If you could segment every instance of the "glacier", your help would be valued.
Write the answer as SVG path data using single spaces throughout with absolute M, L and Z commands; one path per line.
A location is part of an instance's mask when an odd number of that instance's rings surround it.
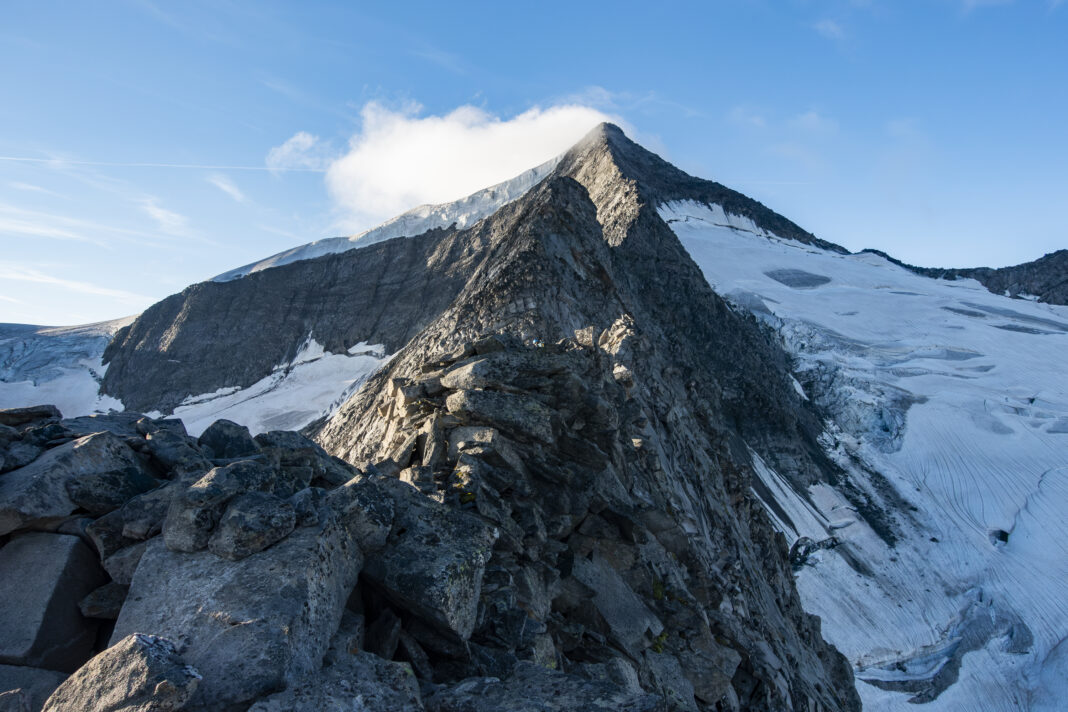
M 101 379 L 106 369 L 101 360 L 105 347 L 117 330 L 133 322 L 136 316 L 86 325 L 64 327 L 0 324 L 0 409 L 42 403 L 54 404 L 68 417 L 122 410 L 123 406 L 119 400 L 99 393 Z
M 865 709 L 878 710 L 939 710 L 1061 710 L 1068 685 L 1068 607 L 1063 587 L 1068 574 L 1068 378 L 1062 363 L 1068 348 L 1068 308 L 992 294 L 975 280 L 943 281 L 920 276 L 871 253 L 841 254 L 767 234 L 715 205 L 672 201 L 658 208 L 716 291 L 772 328 L 795 361 L 794 374 L 801 397 L 813 398 L 827 417 L 824 445 L 854 485 L 875 501 L 898 501 L 890 536 L 879 522 L 869 522 L 841 490 L 825 483 L 798 490 L 755 457 L 769 511 L 789 541 L 829 542 L 831 546 L 815 546 L 798 570 L 798 584 L 806 609 L 822 617 L 825 636 L 852 661 Z

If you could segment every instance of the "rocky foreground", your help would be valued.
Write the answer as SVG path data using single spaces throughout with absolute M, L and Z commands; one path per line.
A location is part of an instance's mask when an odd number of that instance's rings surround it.
M 389 457 L 356 469 L 296 432 L 271 432 L 252 437 L 244 427 L 222 419 L 194 440 L 179 421 L 126 413 L 64 420 L 50 405 L 0 412 L 0 710 L 434 710 L 670 710 L 774 708 L 763 678 L 771 676 L 788 696 L 797 661 L 783 661 L 723 615 L 706 609 L 688 588 L 675 557 L 647 527 L 658 527 L 666 541 L 681 535 L 670 521 L 630 520 L 607 507 L 595 481 L 584 488 L 552 486 L 554 504 L 538 494 L 541 465 L 518 454 L 533 443 L 555 443 L 559 417 L 554 399 L 528 395 L 565 386 L 580 405 L 572 411 L 596 433 L 611 431 L 613 414 L 575 375 L 597 352 L 576 342 L 527 346 L 505 339 L 486 339 L 427 366 L 422 382 L 394 381 L 388 416 L 398 423 L 421 422 L 420 432 L 404 437 Z M 811 626 L 808 643 L 823 650 L 832 677 L 807 681 L 844 708 L 855 705 L 849 669 Z M 575 437 L 569 456 L 592 467 L 604 455 Z M 799 709 L 826 709 L 814 698 Z

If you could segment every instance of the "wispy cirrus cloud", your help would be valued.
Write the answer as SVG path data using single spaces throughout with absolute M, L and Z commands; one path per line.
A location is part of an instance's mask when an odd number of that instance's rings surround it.
M 228 195 L 234 200 L 239 203 L 244 203 L 248 200 L 245 195 L 230 178 L 223 174 L 219 173 L 213 173 L 205 177 L 206 181 Z
M 157 198 L 147 198 L 142 201 L 141 207 L 144 212 L 155 221 L 162 232 L 172 235 L 183 236 L 187 233 L 188 219 L 184 216 L 161 206 Z
M 108 297 L 133 305 L 143 305 L 153 300 L 149 297 L 124 290 L 116 289 L 82 281 L 64 279 L 45 273 L 33 268 L 13 263 L 0 263 L 0 280 L 6 280 L 44 284 L 56 287 L 79 294 Z

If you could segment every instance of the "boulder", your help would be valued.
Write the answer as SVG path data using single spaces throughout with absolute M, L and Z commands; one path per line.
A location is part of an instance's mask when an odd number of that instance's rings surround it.
M 128 539 L 143 540 L 160 533 L 171 500 L 181 485 L 177 483 L 168 482 L 162 486 L 134 497 L 125 503 L 121 508 L 122 530 L 122 536 Z
M 254 437 L 263 452 L 277 462 L 277 466 L 282 470 L 300 470 L 305 482 L 321 481 L 331 486 L 341 485 L 351 479 L 356 473 L 352 466 L 328 454 L 321 446 L 297 432 L 289 431 L 270 431 Z
M 327 491 L 318 487 L 310 487 L 299 491 L 290 498 L 289 503 L 292 507 L 296 517 L 297 526 L 315 526 L 321 521 L 322 509 L 327 497 Z
M 231 499 L 247 492 L 269 492 L 284 497 L 290 496 L 299 488 L 288 478 L 280 477 L 276 471 L 257 461 L 243 460 L 213 469 L 171 499 L 163 527 L 163 534 L 168 546 L 177 551 L 196 551 L 206 547 L 213 531 Z
M 664 629 L 663 624 L 627 584 L 616 570 L 601 556 L 595 553 L 590 557 L 575 557 L 571 575 L 589 589 L 593 595 L 592 603 L 598 614 L 603 631 L 613 642 L 633 656 L 638 654 L 651 643 Z
M 83 616 L 87 618 L 93 618 L 107 620 L 116 620 L 127 595 L 129 586 L 120 583 L 110 582 L 92 591 L 79 602 L 79 608 Z
M 396 511 L 391 534 L 383 550 L 368 560 L 365 575 L 402 608 L 424 618 L 441 629 L 467 641 L 474 628 L 483 575 L 499 532 L 496 528 L 473 516 L 428 499 L 409 486 L 398 481 L 387 480 L 374 483 L 385 488 L 393 498 Z
M 494 677 L 468 679 L 439 690 L 425 700 L 427 712 L 570 712 L 575 710 L 613 712 L 666 712 L 667 708 L 662 698 L 656 695 L 628 691 L 606 680 L 591 680 L 550 670 L 534 663 L 520 662 L 515 667 L 512 675 L 504 681 Z
M 274 546 L 235 562 L 226 560 L 206 551 L 188 553 L 169 550 L 160 537 L 149 541 L 112 635 L 113 643 L 137 631 L 174 639 L 186 660 L 204 674 L 202 684 L 190 703 L 190 709 L 215 710 L 250 702 L 277 691 L 318 669 L 358 576 L 363 558 L 350 533 L 333 518 L 316 527 L 302 527 Z
M 246 457 L 260 453 L 260 448 L 246 427 L 225 419 L 221 419 L 216 421 L 203 432 L 198 439 L 198 444 L 209 452 L 214 459 L 229 459 Z
M 410 666 L 405 663 L 391 662 L 365 652 L 358 652 L 301 680 L 284 691 L 261 700 L 251 707 L 249 712 L 424 712 L 418 684 Z
M 172 474 L 175 479 L 184 480 L 188 478 L 193 481 L 211 469 L 212 463 L 195 445 L 196 441 L 185 435 L 169 429 L 162 429 L 156 432 L 148 433 L 145 437 L 145 450 L 153 461 L 163 470 Z
M 503 390 L 528 390 L 546 386 L 549 382 L 548 377 L 565 369 L 568 363 L 560 357 L 537 352 L 515 351 L 500 351 L 485 357 L 458 363 L 447 371 L 441 378 L 441 386 L 451 390 L 469 390 L 480 389 Z
M 57 407 L 53 405 L 38 405 L 28 407 L 0 409 L 0 425 L 16 427 L 42 420 L 58 420 L 63 417 Z
M 121 510 L 115 510 L 95 520 L 86 527 L 85 533 L 96 549 L 100 559 L 104 560 L 121 550 L 138 543 L 137 539 L 128 538 L 123 535 L 124 525 L 123 516 Z
M 640 679 L 646 689 L 654 690 L 663 696 L 670 712 L 698 712 L 698 707 L 694 697 L 694 687 L 685 675 L 677 658 L 673 655 L 666 653 L 658 653 L 652 650 L 647 650 L 643 653 L 640 671 Z
M 357 477 L 328 493 L 325 501 L 327 505 L 345 524 L 348 529 L 353 532 L 362 551 L 369 554 L 380 551 L 385 545 L 393 524 L 395 512 L 394 498 L 377 482 L 363 477 Z
M 140 468 L 140 463 L 133 452 L 122 439 L 108 432 L 102 432 L 77 439 L 48 451 L 31 463 L 0 477 L 0 535 L 13 531 L 39 521 L 63 517 L 73 512 L 79 506 L 69 497 L 67 485 L 71 481 L 111 472 Z
M 43 712 L 163 712 L 183 709 L 195 692 L 200 682 L 200 675 L 179 656 L 173 643 L 166 639 L 150 635 L 134 634 L 119 641 L 93 658 L 56 689 L 48 699 Z
M 30 667 L 4 665 L 0 664 L 0 712 L 39 712 L 50 695 L 67 677 L 65 673 Z
M 100 516 L 121 507 L 131 498 L 154 489 L 159 485 L 158 481 L 146 473 L 138 465 L 101 472 L 96 472 L 79 475 L 67 480 L 66 487 L 68 496 L 73 503 L 95 516 Z
M 6 446 L 2 453 L 2 462 L 0 462 L 0 473 L 6 472 L 24 467 L 34 461 L 44 450 L 43 448 L 30 442 L 22 440 L 15 440 Z
M 0 663 L 32 666 L 71 672 L 91 656 L 98 623 L 84 619 L 77 607 L 82 598 L 106 582 L 107 578 L 89 547 L 75 536 L 35 532 L 16 537 L 0 550 L 0 632 Z
M 552 411 L 533 397 L 501 392 L 477 390 L 459 390 L 450 394 L 446 400 L 446 407 L 450 413 L 476 421 L 490 424 L 524 438 L 548 444 L 553 442 L 552 419 Z
M 235 561 L 267 548 L 290 534 L 296 526 L 296 517 L 293 507 L 286 501 L 274 495 L 262 492 L 249 492 L 232 499 L 207 545 L 209 550 L 218 556 Z
M 127 586 L 131 583 L 134 573 L 145 551 L 147 543 L 144 541 L 140 541 L 119 550 L 103 559 L 102 564 L 110 577 L 117 583 Z
M 365 639 L 366 650 L 388 660 L 393 658 L 400 640 L 402 626 L 401 621 L 393 611 L 386 608 L 366 630 Z

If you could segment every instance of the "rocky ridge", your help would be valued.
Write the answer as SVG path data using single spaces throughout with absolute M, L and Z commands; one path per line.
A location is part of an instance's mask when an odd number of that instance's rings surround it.
M 865 250 L 879 255 L 913 272 L 935 279 L 975 279 L 993 293 L 1019 298 L 1025 298 L 1047 303 L 1063 305 L 1068 304 L 1068 250 L 1059 250 L 1032 261 L 1016 265 L 999 268 L 937 268 L 919 267 L 901 262 L 878 250 Z
M 68 624 L 24 615 L 27 642 L 0 655 L 20 671 L 49 667 L 34 656 L 53 649 L 45 634 L 87 641 L 68 655 L 60 671 L 83 670 L 55 693 L 60 701 L 104 697 L 103 689 L 130 689 L 128 708 L 145 709 L 349 709 L 356 698 L 401 710 L 580 709 L 685 710 L 858 710 L 850 666 L 820 635 L 819 621 L 801 610 L 785 545 L 753 492 L 758 456 L 800 485 L 837 474 L 818 446 L 819 418 L 792 389 L 783 353 L 751 318 L 732 310 L 711 289 L 655 208 L 672 191 L 709 191 L 604 125 L 571 151 L 539 187 L 471 227 L 369 246 L 358 268 L 338 254 L 257 273 L 235 282 L 198 285 L 116 336 L 109 373 L 116 381 L 153 383 L 159 356 L 193 358 L 198 338 L 211 360 L 225 356 L 223 326 L 243 308 L 304 339 L 310 313 L 342 314 L 331 341 L 382 341 L 398 353 L 332 417 L 301 434 L 273 432 L 253 437 L 239 425 L 220 420 L 194 441 L 178 422 L 132 414 L 64 420 L 51 410 L 9 415 L 0 487 L 1 559 L 44 536 L 89 549 L 84 595 L 46 576 L 32 601 L 82 606 Z M 321 285 L 280 287 L 268 279 L 284 269 L 312 284 L 321 274 L 374 275 L 356 308 L 343 290 L 321 305 Z M 159 384 L 154 399 L 180 397 L 173 381 Z M 307 303 L 287 311 L 295 289 Z M 284 355 L 284 338 L 264 363 Z

